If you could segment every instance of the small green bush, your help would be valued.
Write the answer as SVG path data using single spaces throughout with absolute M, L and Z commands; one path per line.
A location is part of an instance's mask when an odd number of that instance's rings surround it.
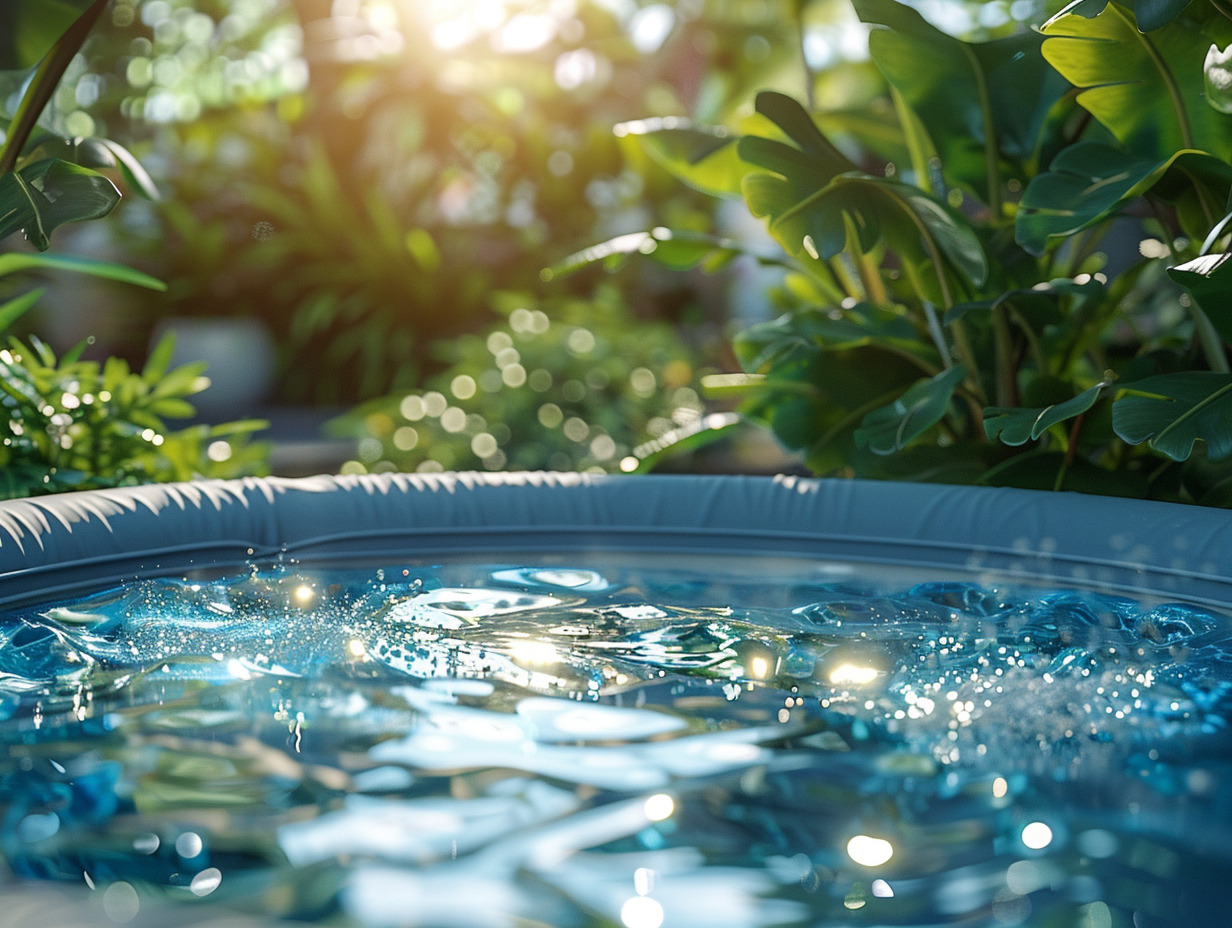
M 615 288 L 601 288 L 592 299 L 558 298 L 540 303 L 507 293 L 497 296 L 495 309 L 503 320 L 483 334 L 466 336 L 447 345 L 449 368 L 429 381 L 426 389 L 389 396 L 363 405 L 331 424 L 335 434 L 358 439 L 358 460 L 347 462 L 343 472 L 478 470 L 567 470 L 600 472 L 635 469 L 639 444 L 700 421 L 703 409 L 694 386 L 698 372 L 688 347 L 668 324 L 635 319 Z
M 82 345 L 59 358 L 42 342 L 32 337 L 27 344 L 13 338 L 0 353 L 0 408 L 4 413 L 0 431 L 0 498 L 13 498 L 58 492 L 190 479 L 198 476 L 226 477 L 267 472 L 265 445 L 248 441 L 251 433 L 265 423 L 250 421 L 219 426 L 195 425 L 177 430 L 168 429 L 166 419 L 192 416 L 196 412 L 186 398 L 208 386 L 202 362 L 167 370 L 173 341 L 164 339 L 141 372 L 134 372 L 124 360 L 112 357 L 101 363 L 81 358 Z

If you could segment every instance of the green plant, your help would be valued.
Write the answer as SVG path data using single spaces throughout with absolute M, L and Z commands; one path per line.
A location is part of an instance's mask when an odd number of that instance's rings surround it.
M 152 196 L 156 193 L 152 181 L 128 151 L 108 139 L 68 139 L 45 133 L 36 134 L 39 122 L 66 68 L 101 14 L 107 0 L 96 0 L 67 28 L 37 65 L 18 76 L 25 87 L 12 120 L 0 119 L 4 142 L 0 143 L 0 241 L 19 231 L 40 253 L 49 249 L 52 232 L 65 223 L 100 218 L 110 213 L 122 196 L 110 178 L 93 168 L 119 167 L 133 186 Z M 160 281 L 119 264 L 78 257 L 12 253 L 0 255 L 0 279 L 29 270 L 66 271 L 125 282 L 158 290 L 166 289 Z M 36 289 L 0 301 L 0 333 L 36 304 L 44 291 Z
M 837 106 L 812 113 L 782 93 L 761 93 L 755 103 L 761 126 L 745 132 L 676 123 L 668 129 L 650 123 L 637 134 L 650 153 L 691 184 L 742 198 L 782 247 L 791 268 L 778 298 L 784 315 L 740 334 L 734 347 L 746 373 L 721 380 L 721 390 L 739 390 L 747 415 L 763 420 L 818 473 L 1075 489 L 1224 504 L 1232 502 L 1232 383 L 1226 352 L 1232 337 L 1232 272 L 1228 272 L 1232 127 L 1220 89 L 1229 85 L 1220 50 L 1232 44 L 1232 22 L 1207 1 L 1135 4 L 1080 0 L 1041 27 L 977 43 L 950 36 L 895 0 L 853 0 L 858 15 L 872 27 L 868 46 L 896 121 L 874 120 Z M 645 241 L 622 240 L 562 261 L 561 270 L 637 252 L 672 264 L 720 264 L 740 249 L 732 242 L 660 232 Z M 1129 249 L 1115 249 L 1113 232 L 1131 233 Z
M 132 371 L 125 361 L 113 357 L 101 362 L 81 358 L 82 345 L 59 358 L 41 341 L 32 337 L 28 345 L 14 338 L 0 353 L 0 408 L 4 413 L 0 444 L 0 499 L 65 491 L 191 479 L 199 476 L 224 477 L 266 472 L 266 448 L 247 439 L 265 423 L 245 422 L 219 426 L 196 425 L 176 430 L 168 429 L 165 419 L 191 417 L 195 411 L 186 398 L 207 386 L 202 362 L 167 370 L 173 344 L 171 337 L 160 343 L 140 373 Z
M 51 232 L 64 223 L 99 218 L 110 212 L 119 201 L 122 194 L 112 181 L 94 168 L 118 168 L 137 189 L 153 194 L 152 182 L 136 160 L 124 148 L 108 140 L 89 138 L 66 139 L 52 134 L 34 134 L 54 92 L 69 65 L 100 16 L 108 0 L 95 0 L 64 32 L 38 64 L 24 78 L 25 89 L 12 120 L 0 120 L 5 135 L 0 148 L 0 239 L 18 230 L 41 252 L 49 249 Z
M 85 341 L 60 358 L 45 343 L 33 337 L 24 342 L 12 337 L 0 354 L 0 406 L 5 418 L 0 430 L 0 497 L 8 498 L 63 491 L 264 471 L 265 448 L 246 439 L 264 423 L 248 422 L 168 430 L 164 419 L 194 416 L 194 409 L 185 399 L 208 385 L 201 364 L 167 370 L 173 344 L 169 337 L 160 344 L 139 374 L 119 357 L 100 362 L 83 358 Z M 62 74 L 103 9 L 104 0 L 97 0 L 75 21 L 31 74 L 14 118 L 6 124 L 4 144 L 0 149 L 0 240 L 20 230 L 39 251 L 48 250 L 53 229 L 66 222 L 101 218 L 120 200 L 120 190 L 104 175 L 86 166 L 121 167 L 135 185 L 152 188 L 137 162 L 121 147 L 98 139 L 30 138 Z M 16 252 L 0 254 L 0 279 L 27 271 L 66 271 L 125 282 L 157 290 L 166 289 L 160 281 L 126 266 L 82 257 Z M 36 288 L 0 302 L 0 333 L 5 331 L 36 304 L 44 292 Z M 74 161 L 48 155 L 50 151 L 72 156 Z
M 701 421 L 702 409 L 695 389 L 696 361 L 669 325 L 635 319 L 616 290 L 605 286 L 592 299 L 560 298 L 539 304 L 523 295 L 499 294 L 494 301 L 501 322 L 483 334 L 464 336 L 448 346 L 450 366 L 423 389 L 368 402 L 332 424 L 337 434 L 358 439 L 359 459 L 343 467 L 346 472 L 393 470 L 420 471 L 457 469 L 610 471 L 637 467 L 639 445 Z

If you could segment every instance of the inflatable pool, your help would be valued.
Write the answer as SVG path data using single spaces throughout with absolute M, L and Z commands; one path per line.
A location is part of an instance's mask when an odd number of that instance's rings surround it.
M 246 480 L 119 489 L 0 503 L 0 925 L 138 925 L 555 926 L 1048 925 L 1150 928 L 1226 924 L 1232 870 L 1232 519 L 1224 512 L 1157 503 L 1012 490 L 771 478 L 458 474 Z
M 1001 574 L 1232 604 L 1232 518 L 1226 511 L 1068 493 L 879 482 L 810 480 L 794 478 L 672 476 L 609 477 L 568 474 L 452 474 L 236 480 L 128 488 L 0 503 L 0 603 L 82 589 L 141 576 L 170 575 L 187 570 L 233 566 L 283 553 L 310 561 L 381 556 L 393 550 L 409 557 L 435 557 L 461 552 L 554 552 L 601 549 L 620 552 L 795 556 L 848 562 Z

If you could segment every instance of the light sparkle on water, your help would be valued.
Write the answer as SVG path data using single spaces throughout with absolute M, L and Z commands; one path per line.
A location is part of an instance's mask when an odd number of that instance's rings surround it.
M 42 779 L 59 791 L 70 775 L 105 797 L 116 772 L 176 827 L 126 817 L 119 842 L 101 825 L 59 808 L 53 820 L 34 792 L 15 832 L 23 853 L 51 862 L 56 841 L 125 848 L 135 862 L 130 885 L 116 869 L 98 882 L 108 918 L 149 917 L 163 890 L 236 900 L 255 877 L 231 855 L 243 841 L 229 830 L 254 811 L 278 819 L 275 839 L 297 875 L 306 864 L 354 877 L 353 861 L 368 861 L 353 885 L 383 886 L 391 920 L 363 921 L 376 902 L 344 895 L 335 914 L 366 925 L 393 925 L 414 909 L 447 921 L 474 901 L 479 878 L 495 918 L 543 917 L 545 898 L 624 927 L 817 923 L 833 904 L 876 920 L 890 906 L 920 912 L 930 925 L 955 924 L 979 910 L 1021 920 L 1043 911 L 1035 893 L 1053 893 L 1068 922 L 1099 928 L 1134 923 L 1129 882 L 1176 890 L 1188 863 L 1217 868 L 1189 843 L 1194 827 L 1227 828 L 1212 804 L 1229 786 L 1218 764 L 1176 760 L 1178 737 L 1201 758 L 1201 726 L 1228 717 L 1227 652 L 1194 645 L 1182 663 L 1165 647 L 1134 638 L 1139 621 L 1128 605 L 1067 593 L 1044 600 L 1042 618 L 1002 591 L 994 617 L 960 612 L 944 583 L 868 596 L 812 583 L 804 594 L 773 589 L 776 606 L 747 606 L 743 592 L 773 585 L 723 577 L 696 584 L 580 567 L 489 568 L 443 575 L 401 565 L 378 576 L 259 570 L 236 580 L 150 584 L 66 611 L 24 617 L 10 630 L 21 647 L 0 650 L 0 671 L 29 674 L 36 689 L 2 703 L 13 743 L 68 734 L 87 745 L 70 769 L 20 750 L 0 773 Z M 952 845 L 981 875 L 938 867 L 925 898 L 910 875 Z M 1100 800 L 1100 829 L 1074 818 L 1067 788 L 1078 781 Z M 78 714 L 89 696 L 110 745 L 94 751 Z M 1136 824 L 1178 807 L 1189 819 L 1144 837 Z M 34 675 L 42 652 L 64 672 L 65 687 Z M 976 832 L 998 842 L 985 859 L 967 841 Z M 1224 629 L 1219 619 L 1197 615 L 1193 627 Z M 1144 840 L 1151 845 L 1150 868 L 1136 864 Z M 102 872 L 84 857 L 73 877 Z M 1135 796 L 1118 807 L 1127 776 Z

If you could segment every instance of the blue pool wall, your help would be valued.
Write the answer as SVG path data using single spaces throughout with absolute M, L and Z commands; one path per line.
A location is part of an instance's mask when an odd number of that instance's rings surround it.
M 435 559 L 469 555 L 511 558 L 564 553 L 777 555 L 855 563 L 1003 575 L 1039 582 L 1088 586 L 1218 605 L 1232 604 L 1232 512 L 1158 502 L 1012 489 L 781 477 L 459 473 L 428 475 L 401 474 L 192 482 L 66 494 L 0 502 L 0 606 L 78 594 L 133 579 L 225 569 L 284 555 L 303 561 Z

